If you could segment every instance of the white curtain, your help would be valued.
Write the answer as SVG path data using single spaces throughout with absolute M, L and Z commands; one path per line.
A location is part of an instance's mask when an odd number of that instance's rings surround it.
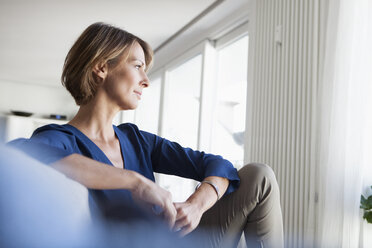
M 324 63 L 321 69 L 321 79 L 319 83 L 318 128 L 318 156 L 319 199 L 316 247 L 371 247 L 367 235 L 372 237 L 371 224 L 362 224 L 360 205 L 360 195 L 372 182 L 372 121 L 372 0 L 329 0 L 327 24 L 325 35 Z

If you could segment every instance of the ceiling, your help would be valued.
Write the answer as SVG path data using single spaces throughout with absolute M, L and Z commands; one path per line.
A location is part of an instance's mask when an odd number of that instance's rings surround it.
M 184 26 L 214 2 L 214 0 L 113 0 L 106 1 L 88 0 L 0 0 L 0 82 L 31 83 L 53 86 L 60 86 L 59 78 L 61 74 L 64 59 L 69 49 L 80 33 L 90 24 L 99 21 L 106 22 L 125 29 L 149 42 L 152 47 L 156 48 Z

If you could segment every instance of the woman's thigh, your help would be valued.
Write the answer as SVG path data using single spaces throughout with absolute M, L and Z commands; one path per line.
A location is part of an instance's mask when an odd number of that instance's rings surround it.
M 239 188 L 235 191 L 221 198 L 212 208 L 205 212 L 197 229 L 193 234 L 196 235 L 202 233 L 206 234 L 202 237 L 203 243 L 206 247 L 236 247 L 243 231 L 245 232 L 246 241 L 253 247 L 265 244 L 270 247 L 274 243 L 278 248 L 278 244 L 282 243 L 282 218 L 280 206 L 279 189 L 273 172 L 269 166 L 257 163 L 253 163 L 245 166 L 238 171 L 241 182 Z

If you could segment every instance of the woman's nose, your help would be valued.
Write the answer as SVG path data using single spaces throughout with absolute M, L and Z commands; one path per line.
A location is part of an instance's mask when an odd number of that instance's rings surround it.
M 145 88 L 147 88 L 149 85 L 149 80 L 146 73 L 144 73 L 143 78 L 142 82 L 141 80 L 141 85 Z

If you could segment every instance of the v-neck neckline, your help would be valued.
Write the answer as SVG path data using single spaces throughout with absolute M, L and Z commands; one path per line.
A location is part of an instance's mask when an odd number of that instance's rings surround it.
M 115 167 L 112 162 L 107 156 L 99 147 L 96 143 L 93 142 L 90 138 L 77 128 L 75 126 L 68 124 L 64 124 L 64 126 L 72 128 L 76 133 L 78 135 L 83 139 L 87 141 L 91 145 L 98 151 L 102 154 L 106 161 L 107 160 L 110 163 L 108 164 Z M 121 135 L 119 135 L 117 128 L 114 124 L 113 127 L 115 134 L 118 139 L 120 147 L 122 157 L 123 161 L 123 168 L 121 169 L 128 169 L 126 161 L 125 162 L 126 157 L 124 153 L 124 139 L 123 141 Z

